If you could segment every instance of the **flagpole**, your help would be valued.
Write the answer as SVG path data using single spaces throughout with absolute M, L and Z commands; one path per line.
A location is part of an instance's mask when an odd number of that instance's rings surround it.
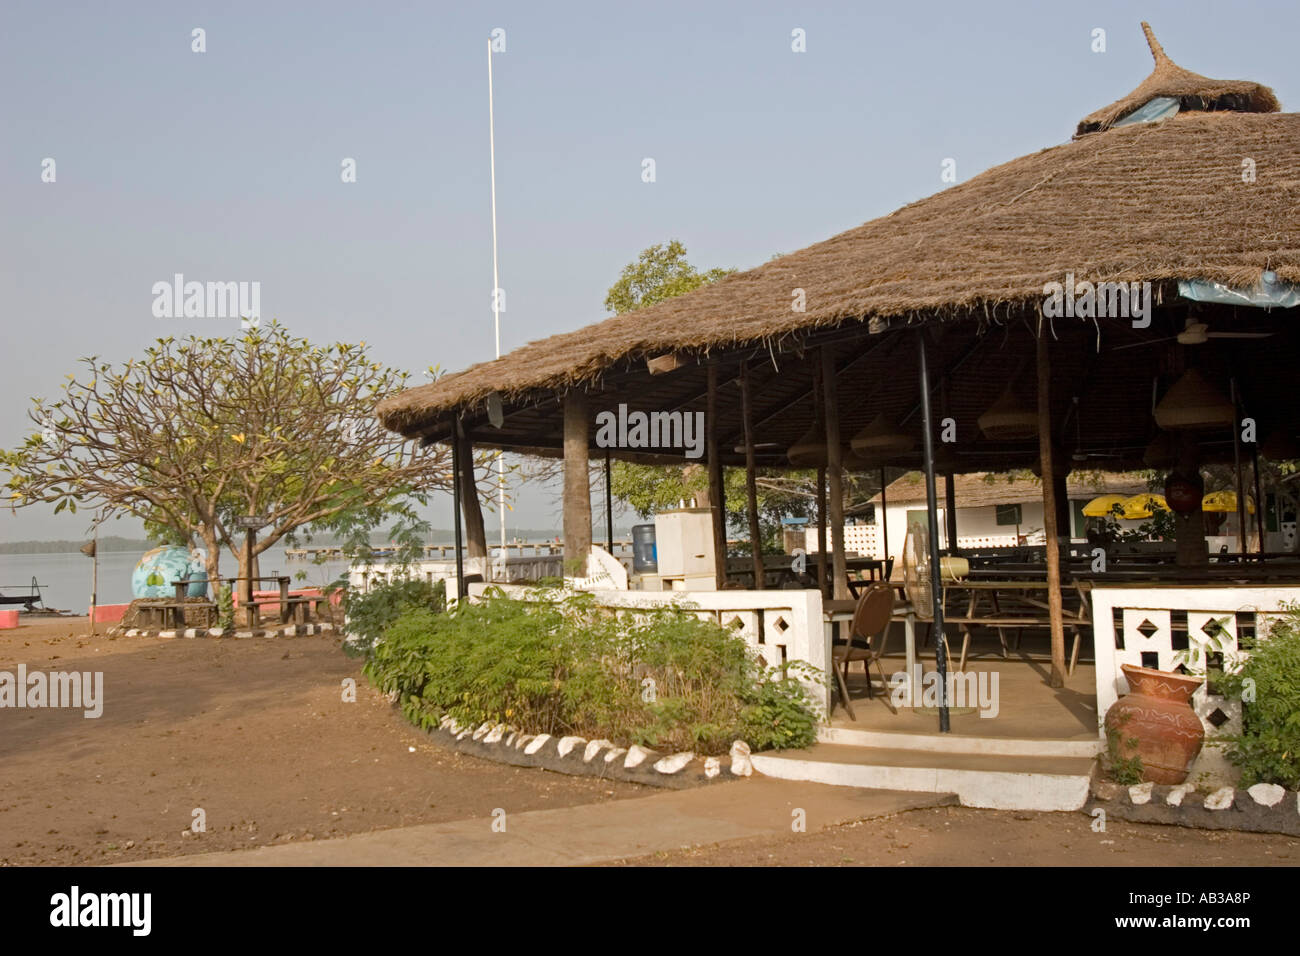
M 487 40 L 488 51 L 489 123 L 491 198 L 493 267 L 493 302 L 495 345 L 495 356 L 499 359 L 501 355 L 500 315 L 500 293 L 498 257 L 495 176 L 495 161 L 492 62 L 493 57 L 492 39 Z M 505 566 L 507 537 L 506 518 L 506 487 L 503 452 L 499 449 L 496 456 L 498 476 L 498 500 L 500 523 L 500 538 L 502 570 Z

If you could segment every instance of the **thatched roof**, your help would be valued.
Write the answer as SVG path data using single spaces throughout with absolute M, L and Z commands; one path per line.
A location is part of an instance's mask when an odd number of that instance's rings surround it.
M 673 383 L 681 402 L 695 401 L 697 381 L 684 370 L 646 380 L 646 359 L 670 353 L 692 357 L 758 346 L 776 363 L 782 350 L 799 349 L 813 336 L 863 334 L 910 322 L 963 319 L 974 328 L 1025 313 L 1042 301 L 1044 284 L 1063 281 L 1067 273 L 1092 281 L 1153 281 L 1158 292 L 1174 279 L 1200 277 L 1237 285 L 1253 282 L 1268 268 L 1286 281 L 1300 281 L 1300 114 L 1219 112 L 1182 112 L 1162 122 L 1113 128 L 1017 159 L 815 245 L 647 308 L 525 345 L 498 359 L 387 398 L 377 409 L 385 426 L 411 437 L 444 438 L 451 412 L 481 416 L 485 400 L 496 392 L 506 408 L 507 428 L 482 439 L 505 447 L 544 444 L 534 432 L 550 419 L 539 407 L 574 385 L 597 389 L 638 381 L 631 398 L 676 408 L 646 386 Z M 1254 160 L 1257 181 L 1242 182 L 1242 158 Z M 1129 322 L 1100 320 L 1101 327 L 1124 335 Z M 795 289 L 805 290 L 806 310 L 791 310 Z
M 1180 109 L 1194 111 L 1229 110 L 1239 112 L 1269 113 L 1278 111 L 1280 106 L 1272 89 L 1255 82 L 1211 79 L 1177 66 L 1165 53 L 1148 24 L 1143 22 L 1142 27 L 1155 62 L 1153 72 L 1131 93 L 1117 101 L 1092 113 L 1078 124 L 1076 136 L 1108 129 L 1111 125 L 1157 97 L 1170 97 L 1180 100 Z
M 1013 504 L 1042 503 L 1042 486 L 1039 480 L 984 472 L 955 476 L 954 493 L 958 508 L 971 508 Z M 1134 495 L 1148 490 L 1147 481 L 1133 473 L 1114 473 L 1074 472 L 1067 479 L 1067 495 L 1070 500 L 1089 500 L 1105 494 Z M 919 472 L 910 472 L 887 485 L 886 499 L 888 506 L 912 504 L 926 501 L 924 475 Z M 937 500 L 942 502 L 946 493 L 945 477 L 939 475 L 936 479 Z M 870 500 L 878 506 L 880 494 Z

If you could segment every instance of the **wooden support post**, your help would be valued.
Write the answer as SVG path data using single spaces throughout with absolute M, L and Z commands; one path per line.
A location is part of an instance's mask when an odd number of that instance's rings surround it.
M 877 520 L 880 526 L 882 537 L 882 560 L 888 564 L 890 556 L 888 532 L 888 510 L 886 485 L 887 481 L 886 468 L 882 465 L 880 469 L 880 490 L 881 506 Z M 882 566 L 882 575 L 887 581 L 889 577 Z
M 604 472 L 605 507 L 606 515 L 606 550 L 612 557 L 615 553 L 613 515 L 612 510 L 612 466 L 610 453 L 607 448 L 605 452 Z
M 1252 443 L 1251 448 L 1255 498 L 1255 515 L 1256 529 L 1258 536 L 1258 553 L 1262 556 L 1266 553 L 1265 542 L 1267 531 L 1267 525 L 1265 519 L 1265 503 L 1263 497 L 1260 470 L 1258 447 L 1258 443 Z
M 755 590 L 765 589 L 765 577 L 762 557 L 761 534 L 758 511 L 756 484 L 756 470 L 752 416 L 752 406 L 748 362 L 743 360 L 740 366 L 740 376 L 743 428 L 746 463 L 746 483 L 748 519 Z
M 563 562 L 565 576 L 585 576 L 592 540 L 592 529 L 589 474 L 589 430 L 586 394 L 574 388 L 564 397 L 563 426 L 564 473 L 563 508 Z
M 1054 445 L 1053 458 L 1056 468 L 1053 475 L 1058 533 L 1064 538 L 1070 537 L 1072 524 L 1071 505 L 1069 500 L 1067 455 L 1059 444 Z
M 706 449 L 713 539 L 715 556 L 715 588 L 722 591 L 726 585 L 727 551 L 726 528 L 726 507 L 724 475 L 719 449 L 717 407 L 718 372 L 716 364 L 709 364 L 707 371 Z
M 833 599 L 845 599 L 849 597 L 845 556 L 844 531 L 842 452 L 834 360 L 834 354 L 828 346 L 822 346 L 820 358 L 821 362 L 825 429 L 827 448 L 827 473 L 829 481 L 829 509 L 831 526 L 833 579 L 831 588 Z
M 827 555 L 829 546 L 827 504 L 827 469 L 820 466 L 817 470 L 817 539 L 818 545 L 817 562 L 819 587 L 825 598 L 831 598 L 830 577 L 827 566 Z
M 1065 682 L 1065 650 L 1061 580 L 1060 550 L 1058 533 L 1055 473 L 1051 419 L 1050 364 L 1047 328 L 1039 329 L 1037 340 L 1037 397 L 1038 431 L 1044 507 L 1044 527 L 1050 628 L 1051 668 L 1049 683 L 1051 687 L 1063 687 Z
M 944 474 L 945 486 L 945 528 L 947 551 L 952 555 L 958 554 L 957 535 L 957 509 L 955 497 L 955 475 L 951 472 Z
M 833 596 L 832 582 L 828 567 L 828 557 L 831 547 L 828 531 L 827 469 L 824 463 L 817 470 L 817 582 L 824 598 L 829 599 Z M 822 423 L 824 430 L 825 416 L 824 404 L 825 398 L 822 382 L 822 364 L 815 356 L 811 364 L 812 394 L 814 421 Z

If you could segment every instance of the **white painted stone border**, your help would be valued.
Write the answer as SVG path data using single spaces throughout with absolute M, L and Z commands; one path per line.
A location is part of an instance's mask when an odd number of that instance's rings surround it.
M 234 638 L 311 636 L 333 632 L 335 628 L 331 622 L 279 626 L 271 628 L 261 628 L 256 630 L 236 629 L 229 632 L 220 627 L 208 628 L 187 628 L 183 630 L 168 629 L 162 630 L 142 628 L 131 628 L 118 632 L 118 636 L 132 637 L 189 638 L 220 638 L 229 636 Z
M 607 739 L 590 740 L 574 735 L 557 738 L 548 734 L 530 735 L 504 724 L 481 723 L 478 727 L 464 727 L 448 714 L 426 732 L 460 751 L 508 763 L 577 774 L 598 776 L 653 785 L 680 787 L 752 775 L 754 771 L 749 745 L 739 739 L 732 743 L 728 757 L 702 757 L 692 752 L 661 754 L 634 744 L 625 748 Z
M 1135 822 L 1157 823 L 1206 829 L 1280 833 L 1300 836 L 1300 793 L 1272 784 L 1257 784 L 1247 789 L 1223 786 L 1208 794 L 1199 793 L 1188 783 L 1175 786 L 1146 784 L 1128 787 L 1106 781 L 1096 781 L 1092 786 L 1087 811 L 1102 809 L 1115 818 Z

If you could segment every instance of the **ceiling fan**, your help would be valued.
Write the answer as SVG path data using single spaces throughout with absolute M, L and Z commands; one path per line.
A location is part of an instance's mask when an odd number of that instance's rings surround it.
M 1165 342 L 1176 341 L 1181 345 L 1188 346 L 1205 344 L 1209 339 L 1260 339 L 1272 336 L 1274 332 L 1244 331 L 1210 331 L 1208 324 L 1189 316 L 1182 331 L 1176 335 L 1113 347 L 1112 351 L 1149 346 Z

